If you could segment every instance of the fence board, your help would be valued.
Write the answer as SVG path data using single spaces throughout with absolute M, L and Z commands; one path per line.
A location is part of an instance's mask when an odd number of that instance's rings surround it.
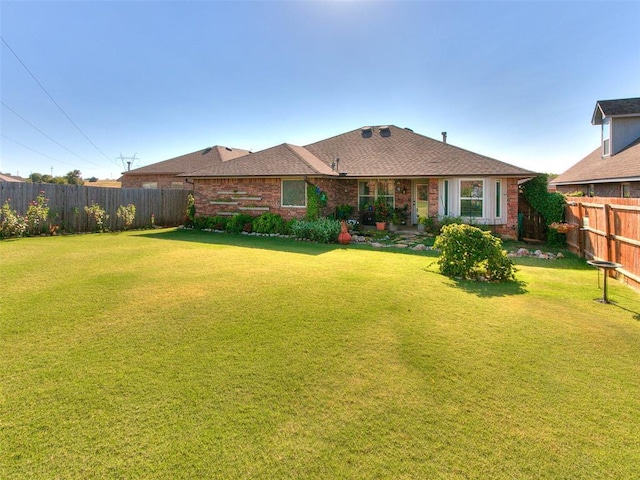
M 126 189 L 103 187 L 89 187 L 77 185 L 63 185 L 36 183 L 0 182 L 0 205 L 4 204 L 6 200 L 10 200 L 10 207 L 21 215 L 25 215 L 30 202 L 36 199 L 41 191 L 48 200 L 50 223 L 59 225 L 63 230 L 73 232 L 91 231 L 94 227 L 90 222 L 84 208 L 94 202 L 103 207 L 110 218 L 104 224 L 110 230 L 120 230 L 124 223 L 116 215 L 119 205 L 126 206 L 132 203 L 136 208 L 136 216 L 132 228 L 143 228 L 150 225 L 153 214 L 157 226 L 177 226 L 184 222 L 188 195 L 191 191 L 185 190 L 155 189 Z
M 582 198 L 576 197 L 568 201 L 565 218 L 567 222 L 577 224 L 582 228 L 572 230 L 567 233 L 567 240 L 571 250 L 583 257 L 620 263 L 622 267 L 619 271 L 625 278 L 628 283 L 636 288 L 640 288 L 640 198 L 616 198 L 600 197 Z

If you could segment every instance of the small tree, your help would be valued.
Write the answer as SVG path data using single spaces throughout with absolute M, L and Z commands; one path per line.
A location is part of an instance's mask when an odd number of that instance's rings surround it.
M 468 279 L 481 276 L 491 281 L 505 281 L 514 279 L 514 269 L 513 264 L 502 248 L 502 240 L 488 232 L 472 226 L 463 224 L 452 224 L 443 227 L 442 232 L 435 240 L 434 247 L 441 250 L 441 255 L 438 260 L 440 272 L 446 276 Z

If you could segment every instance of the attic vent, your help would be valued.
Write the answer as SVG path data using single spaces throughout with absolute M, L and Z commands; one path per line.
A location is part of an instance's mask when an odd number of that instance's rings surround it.
M 363 139 L 364 138 L 369 138 L 371 137 L 373 132 L 373 128 L 371 127 L 363 127 L 361 131 Z
M 205 155 L 209 153 L 212 149 L 212 147 L 207 147 L 207 148 L 203 150 L 202 155 Z
M 228 147 L 226 147 L 224 148 L 228 151 L 232 151 L 232 148 Z
M 381 126 L 380 128 L 379 126 L 380 134 L 383 137 L 389 137 L 391 136 L 391 132 L 389 127 L 387 126 Z
M 403 128 L 408 131 L 413 133 L 414 132 L 413 129 L 407 127 Z

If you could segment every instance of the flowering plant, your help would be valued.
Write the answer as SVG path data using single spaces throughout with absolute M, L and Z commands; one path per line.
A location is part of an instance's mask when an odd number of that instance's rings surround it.
M 550 228 L 554 230 L 555 230 L 559 233 L 561 233 L 565 234 L 571 230 L 575 229 L 579 225 L 569 223 L 561 222 L 554 222 L 548 226 Z
M 391 210 L 385 198 L 383 197 L 378 197 L 375 202 L 374 205 L 375 218 L 377 222 L 386 222 L 390 216 Z

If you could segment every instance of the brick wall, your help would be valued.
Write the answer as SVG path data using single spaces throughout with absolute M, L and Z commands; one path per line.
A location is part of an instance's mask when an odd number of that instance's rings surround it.
M 504 238 L 517 239 L 518 209 L 518 183 L 517 179 L 509 178 L 507 181 L 507 219 L 506 224 L 496 225 L 493 227 L 493 231 Z

